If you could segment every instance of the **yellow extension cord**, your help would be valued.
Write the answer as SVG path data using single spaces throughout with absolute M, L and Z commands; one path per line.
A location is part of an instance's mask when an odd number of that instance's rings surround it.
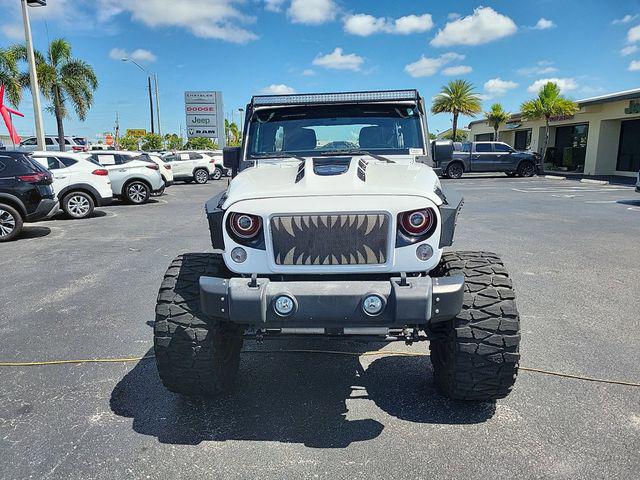
M 62 360 L 58 360 L 34 362 L 0 362 L 0 367 L 22 367 L 55 365 L 74 364 L 97 363 L 118 363 L 135 362 L 154 358 L 154 354 L 141 357 L 109 358 L 97 359 Z M 425 353 L 413 352 L 389 351 L 347 352 L 341 351 L 319 350 L 292 349 L 294 350 L 253 350 L 243 351 L 243 353 L 293 353 L 316 354 L 346 355 L 351 356 L 429 356 Z M 525 367 L 519 367 L 519 370 L 574 379 L 600 383 L 620 385 L 636 387 L 640 387 L 640 383 L 596 378 L 551 371 L 541 369 Z

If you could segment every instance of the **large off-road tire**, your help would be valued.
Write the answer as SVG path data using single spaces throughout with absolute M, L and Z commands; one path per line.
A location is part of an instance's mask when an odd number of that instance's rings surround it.
M 520 333 L 519 320 L 512 283 L 502 262 L 496 254 L 484 252 L 455 252 L 443 254 L 440 264 L 433 273 L 437 276 L 463 275 L 465 279 L 463 308 L 456 318 L 451 321 L 434 325 L 431 330 L 430 348 L 436 386 L 444 395 L 457 400 L 484 401 L 502 398 L 509 394 L 515 382 L 518 370 Z
M 179 256 L 172 262 L 166 273 L 158 294 L 154 332 L 154 347 L 157 366 L 161 380 L 168 390 L 188 396 L 216 396 L 227 392 L 233 384 L 238 371 L 244 331 L 243 327 L 225 322 L 220 319 L 204 315 L 200 310 L 199 287 L 199 280 L 202 275 L 221 276 L 231 275 L 225 266 L 221 254 L 202 254 L 194 253 Z

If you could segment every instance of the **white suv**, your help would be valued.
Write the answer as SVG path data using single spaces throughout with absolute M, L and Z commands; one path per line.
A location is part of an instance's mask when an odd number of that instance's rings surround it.
M 162 159 L 171 164 L 172 169 L 175 180 L 181 180 L 189 183 L 194 182 L 200 184 L 206 184 L 210 178 L 220 178 L 222 174 L 221 168 L 217 166 L 214 158 L 205 153 L 193 151 L 186 151 L 167 154 Z
M 151 194 L 164 188 L 164 183 L 157 164 L 139 160 L 140 153 L 127 151 L 97 151 L 90 155 L 91 159 L 108 170 L 114 196 L 132 204 L 142 204 L 147 202 Z
M 158 195 L 162 195 L 164 193 L 165 187 L 171 186 L 174 182 L 174 177 L 171 165 L 163 160 L 159 153 L 146 153 L 142 152 L 139 159 L 143 161 L 147 161 L 154 164 L 158 165 L 162 178 L 164 182 L 164 187 L 159 191 L 154 193 Z
M 73 152 L 84 152 L 88 150 L 87 140 L 82 137 L 65 136 L 65 150 Z M 38 150 L 37 137 L 28 137 L 21 142 L 20 145 L 19 150 L 32 152 Z M 50 136 L 45 136 L 45 141 L 46 151 L 60 151 L 60 145 L 58 140 L 58 136 L 48 135 Z
M 53 178 L 53 187 L 62 208 L 69 217 L 76 219 L 86 218 L 92 214 L 95 208 L 109 204 L 112 200 L 113 195 L 107 170 L 99 167 L 87 160 L 86 156 L 78 154 L 58 152 L 34 152 L 31 157 L 45 168 L 51 171 Z

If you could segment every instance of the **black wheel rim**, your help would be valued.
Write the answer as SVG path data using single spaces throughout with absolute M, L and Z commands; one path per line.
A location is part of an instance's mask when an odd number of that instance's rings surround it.
M 456 164 L 449 167 L 448 171 L 448 175 L 452 178 L 459 178 L 462 174 L 462 169 L 460 165 Z

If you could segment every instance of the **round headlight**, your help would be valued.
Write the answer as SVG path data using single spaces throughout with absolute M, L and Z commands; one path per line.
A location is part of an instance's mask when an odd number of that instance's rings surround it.
M 246 250 L 240 247 L 233 248 L 230 255 L 232 260 L 236 263 L 243 263 L 247 258 L 247 254 Z
M 416 255 L 418 259 L 422 261 L 426 261 L 430 259 L 433 255 L 433 249 L 430 245 L 426 244 L 422 244 L 417 247 L 416 251 Z
M 232 213 L 230 216 L 229 223 L 232 233 L 239 238 L 244 239 L 250 239 L 256 236 L 260 230 L 262 223 L 260 217 L 254 215 L 239 213 Z
M 421 236 L 427 233 L 431 228 L 435 220 L 434 214 L 431 209 L 422 209 L 405 212 L 400 215 L 400 226 L 406 233 L 412 236 Z

